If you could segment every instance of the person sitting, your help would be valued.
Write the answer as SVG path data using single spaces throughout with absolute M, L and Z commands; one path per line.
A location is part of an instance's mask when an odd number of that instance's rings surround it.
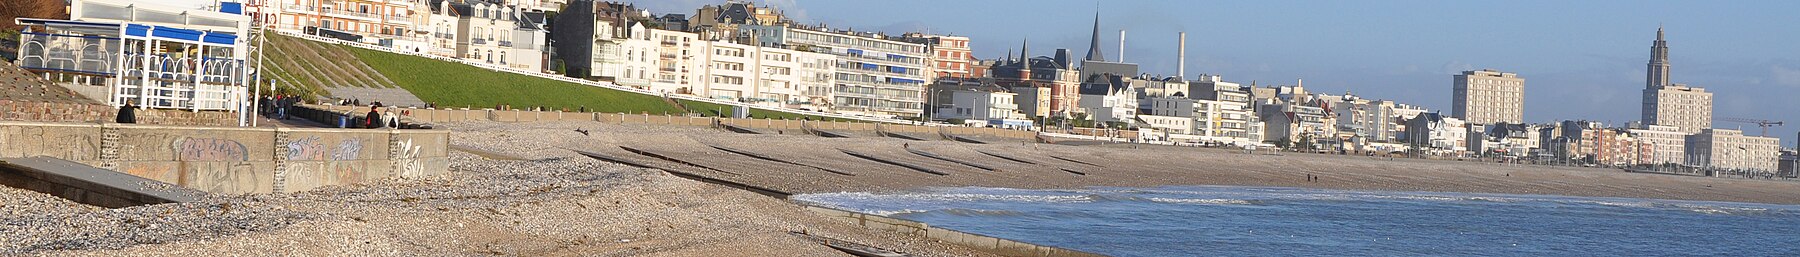
M 115 121 L 118 123 L 128 124 L 132 124 L 136 123 L 135 115 L 135 111 L 136 107 L 130 102 L 126 102 L 118 111 L 117 116 Z

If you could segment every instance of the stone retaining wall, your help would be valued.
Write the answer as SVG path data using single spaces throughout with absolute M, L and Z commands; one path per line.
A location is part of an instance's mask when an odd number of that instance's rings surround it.
M 412 178 L 442 174 L 448 171 L 448 132 L 437 130 L 389 130 L 185 127 L 148 125 L 12 122 L 0 121 L 0 157 L 50 156 L 213 193 L 235 194 L 303 191 L 322 186 L 355 184 L 393 177 Z
M 115 122 L 118 109 L 110 106 L 98 104 L 47 102 L 0 100 L 0 121 L 68 122 L 89 123 Z M 213 111 L 202 111 L 198 112 L 178 110 L 150 109 L 140 109 L 135 112 L 138 124 L 197 126 L 237 126 L 237 117 L 234 113 Z

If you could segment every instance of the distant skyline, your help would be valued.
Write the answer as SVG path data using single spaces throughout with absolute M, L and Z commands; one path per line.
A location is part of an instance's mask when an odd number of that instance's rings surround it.
M 1289 85 L 1302 78 L 1310 91 L 1337 94 L 1349 91 L 1366 98 L 1399 100 L 1448 114 L 1453 74 L 1464 70 L 1493 69 L 1519 74 L 1526 79 L 1526 122 L 1586 119 L 1620 126 L 1637 119 L 1651 45 L 1659 25 L 1666 28 L 1671 51 L 1672 81 L 1715 91 L 1715 116 L 1778 120 L 1791 124 L 1770 129 L 1770 136 L 1782 137 L 1784 147 L 1793 147 L 1800 122 L 1800 54 L 1794 46 L 1800 36 L 1800 16 L 1789 15 L 1788 10 L 1800 10 L 1800 1 L 1685 2 L 1681 1 L 1522 1 L 1505 3 L 1408 0 L 1382 1 L 1099 1 L 839 1 L 753 1 L 778 6 L 799 22 L 896 34 L 914 31 L 970 36 L 977 58 L 995 59 L 1016 48 L 1029 36 L 1032 50 L 1068 48 L 1083 56 L 1094 12 L 1100 12 L 1107 57 L 1117 59 L 1118 30 L 1128 30 L 1125 61 L 1142 64 L 1144 72 L 1173 75 L 1177 32 L 1188 32 L 1188 75 L 1219 74 L 1230 82 Z M 626 0 L 656 13 L 693 13 L 695 8 L 724 0 Z M 1753 135 L 1762 133 L 1756 125 L 1716 122 L 1715 127 L 1741 130 Z

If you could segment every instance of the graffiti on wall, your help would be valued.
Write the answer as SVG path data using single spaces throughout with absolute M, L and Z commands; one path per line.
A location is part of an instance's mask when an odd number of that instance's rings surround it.
M 327 148 L 325 142 L 317 136 L 308 136 L 297 139 L 288 142 L 286 146 L 287 150 L 287 160 L 331 160 L 335 161 L 356 160 L 360 156 L 364 141 L 360 138 L 348 138 L 341 140 L 335 147 Z
M 326 150 L 323 144 L 319 142 L 320 138 L 317 136 L 308 136 L 292 140 L 286 143 L 287 153 L 286 160 L 323 160 L 326 153 Z
M 267 186 L 272 186 L 261 182 L 259 175 L 265 176 L 269 173 L 256 173 L 254 167 L 245 163 L 239 163 L 230 165 L 220 169 L 213 165 L 202 165 L 194 170 L 195 177 L 190 177 L 191 183 L 181 183 L 182 186 L 198 189 L 211 193 L 226 193 L 231 194 L 254 193 Z
M 331 158 L 333 160 L 337 160 L 341 161 L 346 160 L 355 160 L 359 157 L 363 146 L 361 138 L 348 138 L 341 141 L 333 151 Z
M 395 156 L 396 168 L 399 173 L 400 177 L 407 178 L 418 177 L 423 175 L 423 162 L 419 159 L 420 151 L 422 147 L 414 144 L 410 138 L 406 140 L 399 142 L 397 151 L 399 153 Z
M 238 142 L 227 139 L 205 138 L 184 138 L 175 142 L 173 146 L 179 160 L 186 161 L 248 161 L 248 153 L 244 145 Z

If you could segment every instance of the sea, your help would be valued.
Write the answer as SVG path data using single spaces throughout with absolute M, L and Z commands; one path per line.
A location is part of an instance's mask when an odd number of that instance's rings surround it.
M 973 187 L 933 188 L 891 193 L 846 192 L 796 195 L 792 199 L 811 204 L 923 222 L 935 227 L 1114 256 L 1723 256 L 1800 256 L 1800 205 L 1562 196 L 1424 192 L 1360 191 L 1289 188 L 1214 186 L 1173 186 L 1149 188 L 1121 188 L 1101 187 L 1067 190 L 1049 190 Z

